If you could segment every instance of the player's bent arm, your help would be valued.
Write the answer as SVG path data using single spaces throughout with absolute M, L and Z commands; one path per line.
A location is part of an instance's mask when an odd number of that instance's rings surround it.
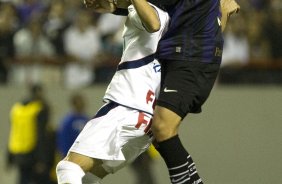
M 220 7 L 222 16 L 221 19 L 222 26 L 221 24 L 222 30 L 223 31 L 224 31 L 229 18 L 232 14 L 237 13 L 240 9 L 240 7 L 235 0 L 220 0 Z
M 132 3 L 135 8 L 138 15 L 147 31 L 151 33 L 156 32 L 160 29 L 161 26 L 160 21 L 158 15 L 156 11 L 147 1 L 148 0 L 131 0 Z

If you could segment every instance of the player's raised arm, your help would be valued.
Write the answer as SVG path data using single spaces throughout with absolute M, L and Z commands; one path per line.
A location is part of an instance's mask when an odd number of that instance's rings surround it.
M 152 33 L 158 31 L 160 28 L 160 21 L 158 15 L 156 11 L 147 1 L 148 0 L 131 0 L 132 3 L 135 8 L 138 15 L 147 31 Z
M 221 25 L 222 31 L 224 31 L 229 17 L 233 14 L 238 12 L 240 9 L 240 7 L 235 0 L 220 0 L 220 5 L 222 17 L 221 20 Z

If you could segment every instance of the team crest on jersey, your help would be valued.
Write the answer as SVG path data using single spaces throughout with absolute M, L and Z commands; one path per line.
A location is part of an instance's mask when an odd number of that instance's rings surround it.
M 159 64 L 154 63 L 154 64 L 153 68 L 156 73 L 161 72 L 161 65 Z

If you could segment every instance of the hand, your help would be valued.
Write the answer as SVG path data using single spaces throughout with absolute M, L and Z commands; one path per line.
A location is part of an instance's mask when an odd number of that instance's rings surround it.
M 220 7 L 222 15 L 221 19 L 221 23 L 222 33 L 225 30 L 227 22 L 230 16 L 235 13 L 238 13 L 240 9 L 240 7 L 235 0 L 220 0 Z

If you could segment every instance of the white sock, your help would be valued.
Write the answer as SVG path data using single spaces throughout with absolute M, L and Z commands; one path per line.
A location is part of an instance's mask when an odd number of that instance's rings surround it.
M 85 174 L 83 170 L 82 170 L 80 166 L 72 162 L 68 161 L 61 161 L 57 164 L 56 171 L 58 182 L 58 184 L 82 184 L 82 178 Z

